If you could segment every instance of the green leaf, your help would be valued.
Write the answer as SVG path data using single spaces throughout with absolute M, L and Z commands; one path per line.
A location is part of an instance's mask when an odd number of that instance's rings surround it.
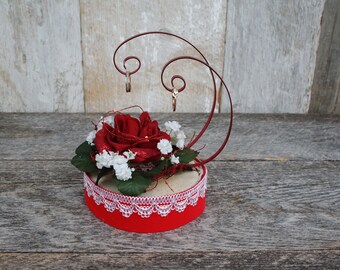
M 112 168 L 108 168 L 104 167 L 100 170 L 99 169 L 99 173 L 96 180 L 96 185 L 98 185 L 100 179 L 104 176 L 111 172 L 112 174 L 112 171 L 113 173 Z
M 151 178 L 144 177 L 138 172 L 134 172 L 131 179 L 124 181 L 116 179 L 115 182 L 118 189 L 122 194 L 132 196 L 137 196 L 145 191 L 149 186 L 151 182 Z
M 85 142 L 84 142 L 80 145 L 79 145 L 75 151 L 76 154 L 79 155 L 83 154 L 84 153 L 89 153 L 92 149 L 94 147 L 89 144 L 88 143 L 86 140 Z
M 184 149 L 177 151 L 175 155 L 177 157 L 179 157 L 179 161 L 182 163 L 188 163 L 195 159 L 199 153 L 199 152 L 196 151 L 189 148 L 184 148 Z
M 72 164 L 81 171 L 86 172 L 92 172 L 96 170 L 97 169 L 96 166 L 90 157 L 88 153 L 82 153 L 82 154 L 74 156 L 71 161 Z

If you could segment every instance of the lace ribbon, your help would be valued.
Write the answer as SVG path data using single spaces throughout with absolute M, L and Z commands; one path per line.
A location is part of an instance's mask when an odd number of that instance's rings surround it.
M 89 197 L 93 197 L 93 198 L 97 205 L 103 204 L 105 208 L 108 212 L 120 211 L 124 217 L 130 217 L 134 212 L 144 218 L 148 218 L 152 213 L 156 213 L 164 217 L 168 215 L 172 211 L 183 212 L 188 205 L 195 206 L 200 196 L 203 199 L 205 196 L 207 185 L 207 172 L 205 166 L 204 168 L 199 170 L 200 180 L 192 187 L 184 191 L 168 195 L 149 197 L 138 197 L 128 196 L 116 193 L 96 185 L 89 175 L 85 173 L 84 176 L 84 187 Z

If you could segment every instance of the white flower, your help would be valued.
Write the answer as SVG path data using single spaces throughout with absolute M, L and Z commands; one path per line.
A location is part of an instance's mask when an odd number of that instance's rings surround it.
M 130 150 L 126 151 L 122 154 L 129 160 L 131 160 L 135 159 L 137 153 L 133 152 Z
M 169 140 L 165 139 L 161 139 L 159 143 L 157 144 L 157 148 L 159 149 L 162 154 L 166 154 L 171 153 L 173 149 L 172 150 L 172 146 Z
M 172 137 L 171 140 L 178 148 L 183 149 L 185 145 L 185 141 L 186 137 L 183 131 L 181 129 L 180 131 L 181 125 L 176 121 L 169 121 L 165 123 L 166 130 L 169 135 L 170 133 Z
M 172 164 L 178 164 L 179 162 L 179 157 L 177 157 L 174 155 L 172 155 L 171 158 L 171 160 L 170 160 Z
M 127 163 L 124 164 L 120 165 L 118 165 L 114 166 L 114 168 L 117 179 L 125 181 L 131 179 L 132 177 L 132 170 L 129 168 Z
M 95 158 L 96 162 L 97 160 L 96 165 L 98 169 L 102 169 L 103 167 L 110 168 L 113 164 L 113 162 L 114 158 L 117 154 L 113 152 L 108 152 L 105 150 L 100 154 L 96 154 Z
M 89 143 L 87 144 L 94 145 L 93 142 L 93 141 L 95 138 L 96 134 L 96 130 L 94 130 L 90 132 L 87 137 L 86 140 L 86 141 Z
M 103 124 L 104 122 L 108 124 L 113 127 L 114 125 L 114 117 L 112 115 L 105 117 L 101 117 L 101 118 L 98 124 L 97 125 L 97 131 L 101 130 L 103 126 Z
M 181 126 L 177 121 L 168 121 L 165 123 L 165 127 L 168 132 L 174 131 L 175 132 L 180 131 L 178 130 L 182 127 Z
M 130 167 L 129 169 L 128 162 L 128 158 L 122 155 L 115 155 L 113 158 L 113 168 L 114 168 L 117 179 L 125 181 L 131 179 L 132 177 L 132 171 Z
M 113 158 L 113 166 L 120 165 L 122 165 L 127 164 L 128 160 L 125 156 L 121 155 L 115 155 Z
M 178 140 L 176 144 L 176 145 L 179 149 L 183 149 L 185 145 L 184 142 L 184 140 Z
M 185 148 L 184 147 L 186 136 L 183 131 L 179 131 L 175 133 L 176 137 L 176 146 L 181 149 Z

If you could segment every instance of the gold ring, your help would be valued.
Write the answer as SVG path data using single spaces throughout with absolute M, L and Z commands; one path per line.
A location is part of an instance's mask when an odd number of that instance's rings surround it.
M 131 92 L 131 80 L 130 73 L 128 70 L 126 73 L 126 79 L 125 83 L 126 87 L 126 92 Z
M 177 111 L 176 110 L 176 106 L 177 100 L 178 90 L 175 88 L 173 88 L 172 93 L 172 102 L 173 112 Z

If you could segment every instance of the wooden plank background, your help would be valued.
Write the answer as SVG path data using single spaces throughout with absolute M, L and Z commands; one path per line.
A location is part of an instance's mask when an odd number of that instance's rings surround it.
M 332 0 L 327 0 L 325 6 L 323 14 L 321 28 L 320 45 L 318 49 L 317 56 L 316 67 L 313 84 L 309 111 L 313 113 L 329 113 L 340 114 L 340 1 Z
M 309 107 L 311 87 L 314 74 L 316 54 L 319 41 L 321 17 L 325 1 L 316 0 L 304 1 L 264 1 L 252 0 L 248 1 L 230 0 L 228 2 L 226 51 L 224 77 L 233 92 L 234 109 L 239 112 L 264 113 L 274 112 L 279 113 L 306 113 Z
M 223 66 L 225 35 L 226 1 L 222 0 L 214 1 L 184 1 L 180 0 L 168 1 L 118 1 L 110 2 L 82 0 L 81 5 L 82 30 L 83 38 L 82 42 L 83 50 L 87 52 L 84 56 L 84 87 L 86 111 L 93 112 L 99 112 L 126 107 L 133 104 L 137 104 L 149 111 L 172 112 L 171 93 L 165 91 L 161 84 L 160 77 L 162 66 L 173 57 L 187 55 L 200 56 L 190 46 L 174 38 L 165 36 L 145 37 L 135 41 L 121 51 L 118 64 L 123 71 L 122 61 L 126 57 L 132 55 L 138 56 L 142 62 L 142 69 L 132 77 L 133 89 L 131 94 L 125 94 L 125 77 L 119 73 L 112 65 L 112 55 L 115 49 L 123 40 L 139 32 L 164 30 L 199 42 L 195 42 L 221 74 Z M 187 81 L 187 90 L 178 96 L 178 112 L 209 112 L 212 104 L 212 91 L 208 86 L 212 84 L 208 70 L 197 65 L 193 65 L 184 60 L 174 66 L 173 73 L 168 73 L 166 84 L 170 87 L 170 77 L 176 74 L 181 74 Z
M 339 98 L 338 45 L 340 24 L 336 0 L 271 1 L 267 0 L 223 0 L 211 1 L 197 0 L 109 1 L 89 0 L 31 1 L 8 0 L 0 2 L 0 111 L 7 112 L 100 112 L 124 107 L 133 104 L 140 104 L 147 110 L 155 112 L 167 112 L 171 110 L 171 95 L 162 88 L 159 76 L 161 66 L 173 56 L 193 53 L 188 47 L 170 38 L 144 38 L 130 46 L 119 55 L 119 61 L 127 54 L 139 55 L 143 62 L 142 69 L 132 77 L 133 91 L 127 95 L 124 90 L 124 77 L 115 70 L 112 64 L 112 55 L 116 46 L 127 37 L 145 31 L 162 30 L 181 35 L 191 41 L 203 51 L 212 65 L 223 75 L 232 92 L 236 111 L 252 113 L 304 113 L 308 112 L 339 113 Z M 167 75 L 168 80 L 173 74 L 182 74 L 188 81 L 187 91 L 179 95 L 178 112 L 207 112 L 210 108 L 212 100 L 209 75 L 206 69 L 185 61 L 173 66 Z M 228 111 L 224 97 L 221 106 L 221 111 Z
M 20 112 L 79 112 L 84 110 L 82 74 L 82 56 L 80 42 L 81 38 L 79 24 L 80 26 L 79 2 L 70 0 L 54 1 L 9 0 L 0 2 L 0 111 L 9 112 L 13 111 Z

